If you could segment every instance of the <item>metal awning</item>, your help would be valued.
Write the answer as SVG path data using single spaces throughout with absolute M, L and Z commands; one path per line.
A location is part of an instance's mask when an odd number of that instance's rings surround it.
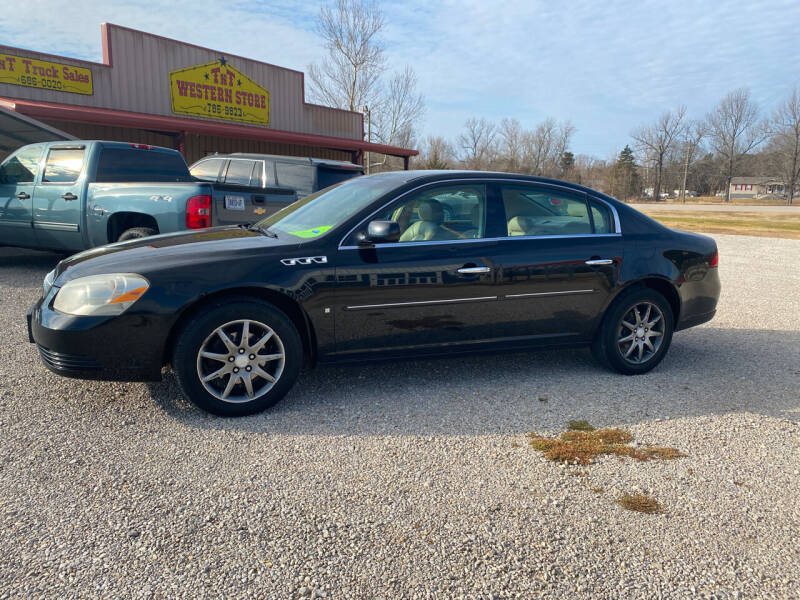
M 363 140 L 284 131 L 267 128 L 205 120 L 147 114 L 128 111 L 18 99 L 0 98 L 0 106 L 31 117 L 123 127 L 127 127 L 173 133 L 185 133 L 256 140 L 328 148 L 356 152 L 370 152 L 391 155 L 406 158 L 417 155 L 417 150 L 367 142 Z
M 0 102 L 0 155 L 8 154 L 20 147 L 27 144 L 39 142 L 77 139 L 71 135 L 33 118 L 17 112 Z

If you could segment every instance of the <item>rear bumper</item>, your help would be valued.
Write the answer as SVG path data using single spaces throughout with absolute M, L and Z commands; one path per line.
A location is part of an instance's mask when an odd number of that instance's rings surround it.
M 46 367 L 59 375 L 83 379 L 123 381 L 157 381 L 161 379 L 163 340 L 146 336 L 146 332 L 153 330 L 152 326 L 147 326 L 147 317 L 122 315 L 117 317 L 83 317 L 63 314 L 49 308 L 48 303 L 52 298 L 41 298 L 27 312 L 29 341 L 37 344 L 40 356 Z
M 675 327 L 676 331 L 699 325 L 711 320 L 715 315 L 721 289 L 721 285 L 717 268 L 709 268 L 702 279 L 686 281 L 679 287 L 679 294 L 681 298 L 681 306 L 680 315 Z

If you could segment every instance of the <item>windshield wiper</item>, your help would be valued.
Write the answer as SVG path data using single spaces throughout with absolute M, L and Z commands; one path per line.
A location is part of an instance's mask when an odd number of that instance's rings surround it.
M 268 228 L 259 226 L 255 224 L 244 224 L 240 226 L 250 231 L 257 231 L 269 237 L 277 239 L 279 236 Z

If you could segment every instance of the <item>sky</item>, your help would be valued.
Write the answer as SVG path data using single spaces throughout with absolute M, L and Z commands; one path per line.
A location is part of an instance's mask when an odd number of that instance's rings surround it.
M 571 121 L 576 128 L 572 152 L 608 158 L 630 141 L 630 132 L 666 111 L 686 104 L 689 116 L 701 119 L 727 92 L 745 85 L 767 115 L 800 83 L 800 4 L 797 0 L 741 1 L 621 1 L 573 0 L 566 2 L 530 0 L 480 1 L 408 0 L 380 3 L 387 17 L 383 40 L 390 69 L 413 66 L 426 101 L 426 113 L 419 133 L 455 139 L 469 117 L 484 117 L 494 121 L 513 116 L 530 129 L 546 117 Z M 321 2 L 288 0 L 254 1 L 171 0 L 162 4 L 137 0 L 6 0 L 0 19 L 0 44 L 97 61 L 101 61 L 100 22 L 109 22 L 303 71 L 325 53 L 314 27 Z

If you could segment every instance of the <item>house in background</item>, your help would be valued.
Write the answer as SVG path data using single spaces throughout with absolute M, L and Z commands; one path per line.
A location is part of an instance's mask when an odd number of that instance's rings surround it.
M 780 178 L 772 177 L 732 177 L 730 187 L 730 198 L 740 199 L 747 198 L 757 198 L 769 195 L 783 196 L 785 192 L 785 187 L 783 182 Z

